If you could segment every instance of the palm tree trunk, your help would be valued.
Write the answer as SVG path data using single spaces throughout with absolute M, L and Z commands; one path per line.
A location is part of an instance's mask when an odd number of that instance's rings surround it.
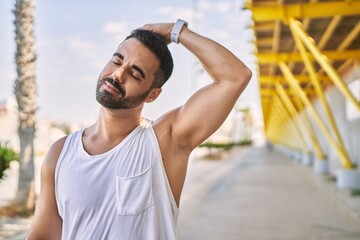
M 20 159 L 19 180 L 17 194 L 15 201 L 17 205 L 30 209 L 34 208 L 35 202 L 34 173 L 34 142 L 35 128 L 36 98 L 37 90 L 35 78 L 35 64 L 36 56 L 35 52 L 34 23 L 34 16 L 33 18 L 34 6 L 32 0 L 16 0 L 14 12 L 15 16 L 15 30 L 16 52 L 15 57 L 16 63 L 17 77 L 15 81 L 14 90 L 18 104 L 19 120 L 18 134 L 20 141 Z

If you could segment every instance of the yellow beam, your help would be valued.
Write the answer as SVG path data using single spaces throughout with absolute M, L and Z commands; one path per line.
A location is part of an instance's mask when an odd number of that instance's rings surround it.
M 275 89 L 260 89 L 260 95 L 263 96 L 272 96 L 276 93 Z M 312 89 L 302 89 L 303 91 L 309 95 L 314 96 L 315 96 L 315 91 Z M 294 93 L 289 89 L 287 90 L 286 90 L 288 94 L 290 97 L 295 96 L 296 96 L 296 93 Z
M 340 66 L 339 67 L 337 70 L 340 74 L 341 73 L 351 66 L 352 65 L 354 64 L 354 60 L 353 59 L 349 59 L 347 60 Z
M 347 87 L 338 74 L 329 62 L 328 58 L 324 56 L 314 43 L 313 39 L 308 36 L 306 32 L 302 29 L 301 24 L 301 23 L 293 19 L 289 19 L 290 24 L 292 28 L 296 33 L 304 44 L 306 46 L 316 59 L 319 64 L 322 68 L 327 74 L 333 82 L 335 86 L 339 89 L 342 94 L 350 100 L 358 110 L 359 112 L 360 110 L 360 104 L 351 92 Z
M 268 84 L 272 84 L 276 82 L 281 82 L 279 83 L 287 82 L 285 78 L 282 76 L 275 76 L 261 75 L 259 78 L 260 82 L 263 83 Z M 308 75 L 295 75 L 294 77 L 297 79 L 300 84 L 306 83 L 310 82 L 310 79 Z M 330 79 L 328 76 L 322 75 L 317 75 L 318 79 L 322 82 L 326 82 L 331 80 Z
M 304 135 L 303 137 L 304 132 L 301 133 L 299 129 L 296 125 L 295 123 L 295 119 L 291 116 L 291 112 L 290 111 L 286 106 L 284 102 L 282 101 L 281 97 L 278 96 L 279 101 L 282 112 L 284 112 L 287 119 L 287 122 L 286 122 L 293 131 L 297 138 L 301 146 L 301 150 L 306 153 L 308 154 L 310 151 L 304 139 Z M 280 125 L 279 127 L 278 125 L 278 129 L 282 129 L 284 127 Z
M 256 53 L 258 60 L 259 64 L 267 64 L 271 63 L 288 62 L 292 61 L 295 62 L 303 62 L 299 53 L 293 53 L 295 52 L 291 53 Z M 335 60 L 346 60 L 350 58 L 360 58 L 360 50 L 347 50 L 345 51 L 323 51 L 323 54 L 330 59 Z M 311 59 L 315 59 L 312 57 L 311 55 Z
M 302 21 L 303 25 L 305 30 L 307 30 L 311 22 L 311 18 L 304 18 Z M 290 62 L 288 66 L 289 66 L 289 67 L 292 72 L 295 65 L 295 62 Z M 313 3 L 318 2 L 318 0 L 310 0 L 309 3 Z M 292 52 L 295 52 L 296 50 L 296 46 L 294 46 Z
M 307 127 L 310 131 L 310 132 L 314 134 L 314 138 L 317 139 L 317 135 L 316 132 L 315 132 L 311 122 L 310 123 L 309 113 L 305 108 L 299 96 L 296 96 L 298 97 L 292 99 L 292 103 L 293 102 L 295 107 L 298 109 L 298 112 L 302 111 L 302 114 L 300 114 L 302 121 Z M 315 148 L 315 151 L 317 159 L 322 160 L 326 159 L 326 156 L 321 149 L 321 148 L 319 149 Z
M 295 79 L 287 66 L 283 61 L 279 66 L 282 72 L 293 88 L 298 94 L 301 100 L 308 109 L 313 116 L 315 121 L 322 131 L 329 142 L 334 148 L 340 159 L 344 168 L 350 169 L 354 167 L 347 154 L 346 150 L 342 148 L 339 145 L 333 138 L 330 132 L 323 121 L 321 117 L 312 105 L 310 101 Z
M 260 38 L 256 40 L 256 44 L 259 46 L 271 46 L 273 43 L 273 39 L 272 37 L 268 37 L 266 38 Z
M 338 25 L 342 18 L 341 16 L 337 15 L 338 16 L 334 16 L 324 33 L 321 38 L 318 45 L 319 49 L 323 49 L 332 35 L 334 31 Z
M 296 23 L 295 21 L 290 21 L 290 29 L 293 35 L 297 48 L 298 48 L 303 60 L 306 69 L 309 74 L 309 75 L 311 82 L 315 89 L 316 94 L 320 100 L 320 101 L 322 105 L 325 110 L 326 115 L 329 121 L 332 132 L 335 133 L 336 138 L 337 142 L 340 146 L 340 147 L 346 151 L 346 149 L 343 143 L 343 141 L 339 132 L 334 118 L 328 103 L 325 97 L 325 95 L 319 81 L 317 77 L 315 68 L 307 54 L 306 48 L 305 47 L 301 41 L 301 40 L 296 29 L 293 24 L 297 24 Z
M 277 53 L 279 48 L 279 43 L 281 31 L 281 21 L 277 20 L 276 23 L 273 33 L 272 53 Z M 276 67 L 276 65 L 271 63 L 269 71 L 269 75 L 274 75 Z M 282 4 L 282 1 L 278 1 L 278 4 Z
M 337 51 L 341 51 L 347 48 L 357 36 L 359 34 L 360 30 L 360 21 L 358 21 L 358 22 L 348 35 L 345 38 L 337 49 Z M 343 65 L 338 68 L 337 71 L 340 72 L 345 65 L 346 67 L 346 63 L 350 63 L 348 62 L 352 60 L 353 59 L 347 59 L 343 64 Z M 319 73 L 323 72 L 323 70 L 322 68 L 319 72 Z M 319 43 L 319 47 L 321 50 L 321 46 Z M 331 59 L 330 60 L 331 62 Z
M 267 130 L 267 134 L 273 138 L 273 139 L 277 139 L 279 141 L 288 143 L 292 148 L 300 148 L 301 144 L 299 137 L 296 133 L 293 127 L 288 124 L 286 124 L 287 118 L 286 119 L 284 108 L 283 110 L 281 106 L 278 98 L 276 98 L 273 103 L 273 107 L 271 111 L 271 116 L 268 122 L 267 123 L 268 127 Z
M 301 115 L 297 110 L 292 102 L 284 89 L 281 84 L 277 83 L 276 84 L 276 90 L 279 96 L 290 113 L 292 118 L 294 119 L 299 127 L 299 128 L 303 129 L 303 134 L 307 133 L 316 153 L 316 155 L 319 159 L 323 159 L 324 154 L 322 149 L 321 148 L 318 140 L 312 129 L 306 124 L 306 122 L 301 119 Z
M 250 6 L 250 10 L 252 11 L 253 17 L 254 20 L 259 22 L 264 21 L 286 20 L 289 18 L 317 18 L 332 17 L 335 15 L 345 16 L 354 15 L 360 15 L 360 1 L 338 1 L 336 2 L 325 2 L 317 3 L 299 4 L 279 5 L 259 7 Z
M 262 31 L 273 31 L 273 30 L 275 26 L 276 25 L 272 22 L 266 22 L 264 23 L 259 23 L 254 26 L 254 30 L 257 32 Z
M 346 49 L 357 36 L 359 34 L 360 30 L 360 20 L 357 24 L 352 30 L 346 37 L 342 42 L 340 46 L 339 46 L 337 50 L 341 50 L 339 51 Z

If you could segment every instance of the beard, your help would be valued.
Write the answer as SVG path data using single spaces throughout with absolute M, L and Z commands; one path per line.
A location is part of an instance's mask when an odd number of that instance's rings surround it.
M 104 107 L 112 109 L 131 109 L 136 107 L 143 103 L 152 89 L 152 87 L 149 88 L 149 89 L 139 95 L 126 97 L 125 98 L 126 92 L 121 86 L 118 81 L 115 80 L 111 78 L 105 78 L 103 79 L 99 79 L 98 82 L 96 90 L 96 99 L 100 105 L 101 104 Z M 107 82 L 111 84 L 119 91 L 120 97 L 117 97 L 113 95 L 113 94 L 106 90 L 101 90 L 101 86 L 106 82 Z

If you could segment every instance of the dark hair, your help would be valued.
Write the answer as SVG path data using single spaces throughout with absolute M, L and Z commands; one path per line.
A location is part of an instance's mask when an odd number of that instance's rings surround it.
M 148 30 L 140 29 L 136 29 L 128 36 L 127 36 L 125 40 L 132 38 L 136 38 L 139 41 L 146 47 L 150 49 L 158 58 L 160 62 L 159 70 L 155 73 L 155 77 L 151 87 L 162 87 L 166 81 L 170 78 L 173 70 L 173 60 L 171 54 L 163 37 Z

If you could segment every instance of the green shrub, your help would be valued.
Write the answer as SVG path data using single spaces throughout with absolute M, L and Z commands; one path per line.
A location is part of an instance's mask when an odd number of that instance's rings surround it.
M 243 139 L 239 141 L 234 143 L 235 146 L 239 146 L 252 145 L 253 141 L 250 139 Z
M 237 142 L 219 143 L 210 142 L 206 142 L 198 146 L 201 148 L 205 148 L 203 147 L 210 149 L 215 148 L 219 149 L 228 150 L 234 147 L 235 146 L 241 146 L 250 145 L 252 144 L 252 140 L 250 139 L 243 139 Z
M 205 147 L 210 149 L 213 148 L 221 148 L 225 150 L 227 150 L 231 149 L 234 145 L 233 143 L 216 143 L 210 142 L 206 142 L 202 144 L 198 147 L 202 148 Z
M 352 189 L 350 193 L 352 197 L 353 196 L 360 197 L 360 189 Z
M 5 172 L 10 166 L 10 162 L 13 161 L 17 161 L 19 160 L 19 156 L 14 150 L 9 147 L 7 142 L 0 142 L 0 180 L 1 180 L 6 176 Z

